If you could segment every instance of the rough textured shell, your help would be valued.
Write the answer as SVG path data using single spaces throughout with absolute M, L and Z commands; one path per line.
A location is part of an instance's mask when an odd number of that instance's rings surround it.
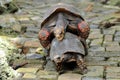
M 53 6 L 49 9 L 47 11 L 43 17 L 42 24 L 41 22 L 41 27 L 53 16 L 57 13 L 59 12 L 63 12 L 70 13 L 72 15 L 79 17 L 83 20 L 84 20 L 81 16 L 78 11 L 74 6 L 66 4 L 60 3 L 58 4 Z

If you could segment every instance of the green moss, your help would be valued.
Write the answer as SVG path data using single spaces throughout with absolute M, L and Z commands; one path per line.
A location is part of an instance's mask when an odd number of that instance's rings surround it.
M 11 29 L 6 28 L 2 28 L 1 30 L 0 28 L 0 35 L 3 36 L 14 37 L 18 37 L 16 36 L 20 34 L 19 33 L 15 31 L 14 31 L 10 28 Z
M 111 5 L 115 6 L 119 6 L 120 8 L 120 0 L 110 0 L 109 3 Z

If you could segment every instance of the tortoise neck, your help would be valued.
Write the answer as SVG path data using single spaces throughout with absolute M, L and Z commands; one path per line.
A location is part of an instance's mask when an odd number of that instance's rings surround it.
M 58 13 L 58 17 L 56 23 L 57 28 L 59 26 L 63 26 L 64 28 L 66 24 L 66 20 L 64 18 L 63 13 Z

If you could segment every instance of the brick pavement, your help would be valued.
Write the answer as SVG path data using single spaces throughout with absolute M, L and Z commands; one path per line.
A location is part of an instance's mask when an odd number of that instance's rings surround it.
M 95 6 L 95 11 L 91 12 L 83 12 L 83 15 L 90 24 L 90 27 L 91 29 L 89 37 L 87 41 L 88 41 L 89 53 L 87 57 L 86 56 L 86 61 L 88 66 L 88 70 L 89 70 L 87 74 L 83 75 L 78 74 L 74 73 L 67 73 L 60 75 L 57 74 L 59 73 L 48 71 L 42 70 L 41 61 L 39 60 L 26 60 L 30 63 L 22 68 L 18 68 L 20 69 L 16 70 L 24 75 L 18 80 L 64 80 L 62 79 L 67 80 L 120 80 L 120 26 L 119 24 L 106 29 L 102 28 L 101 28 L 97 25 L 102 21 L 106 20 L 106 18 L 102 16 L 108 16 L 108 13 L 104 13 L 102 12 L 109 11 L 107 12 L 111 11 L 111 13 L 116 12 L 113 10 L 112 12 L 111 9 L 103 8 L 103 10 L 100 9 L 102 8 L 98 6 L 97 5 L 97 9 Z M 5 20 L 2 24 L 6 23 L 13 25 L 13 30 L 20 32 L 19 43 L 20 44 L 28 47 L 32 50 L 28 52 L 30 53 L 34 53 L 35 49 L 34 51 L 33 49 L 40 47 L 40 45 L 37 38 L 38 32 L 40 27 L 40 23 L 44 13 L 47 8 L 56 3 L 60 1 L 63 2 L 63 0 L 52 0 L 53 2 L 54 3 L 49 3 L 49 0 L 43 1 L 45 0 L 39 0 L 42 1 L 38 3 L 38 0 L 25 0 L 27 1 L 21 0 L 17 0 L 17 5 L 18 3 L 21 9 L 20 11 L 13 15 L 4 15 L 4 19 L 1 15 L 0 18 L 0 20 Z M 79 0 L 75 0 L 79 2 L 77 3 L 76 3 L 71 0 L 67 0 L 64 2 L 69 3 L 71 3 L 83 11 L 83 6 L 85 7 L 88 5 L 86 4 L 81 7 L 80 4 L 81 4 Z M 96 15 L 98 16 L 96 17 L 92 17 Z M 98 10 L 99 13 L 97 13 Z M 100 10 L 101 11 L 101 15 L 100 12 Z M 109 15 L 111 15 L 110 12 Z M 12 21 L 12 22 L 10 21 L 11 19 Z

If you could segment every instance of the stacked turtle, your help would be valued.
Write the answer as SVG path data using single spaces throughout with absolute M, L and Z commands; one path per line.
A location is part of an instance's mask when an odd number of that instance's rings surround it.
M 39 38 L 40 42 L 44 49 L 45 48 L 48 52 L 48 56 L 50 55 L 49 51 L 51 47 L 51 43 L 54 38 L 55 38 L 59 41 L 60 41 L 64 40 L 65 36 L 66 33 L 68 32 L 73 34 L 76 35 L 81 42 L 85 49 L 85 55 L 89 54 L 88 53 L 87 51 L 86 40 L 88 37 L 90 29 L 88 25 L 78 12 L 73 6 L 65 4 L 60 3 L 54 6 L 50 9 L 46 13 L 41 24 L 41 28 L 39 32 Z M 81 67 L 81 64 L 84 64 L 84 60 L 83 58 L 85 57 L 81 56 L 81 57 L 77 59 L 81 59 L 80 60 L 77 64 L 79 64 L 80 68 L 82 68 L 83 66 Z M 66 58 L 68 57 L 67 55 Z M 58 67 L 60 67 L 59 65 Z

